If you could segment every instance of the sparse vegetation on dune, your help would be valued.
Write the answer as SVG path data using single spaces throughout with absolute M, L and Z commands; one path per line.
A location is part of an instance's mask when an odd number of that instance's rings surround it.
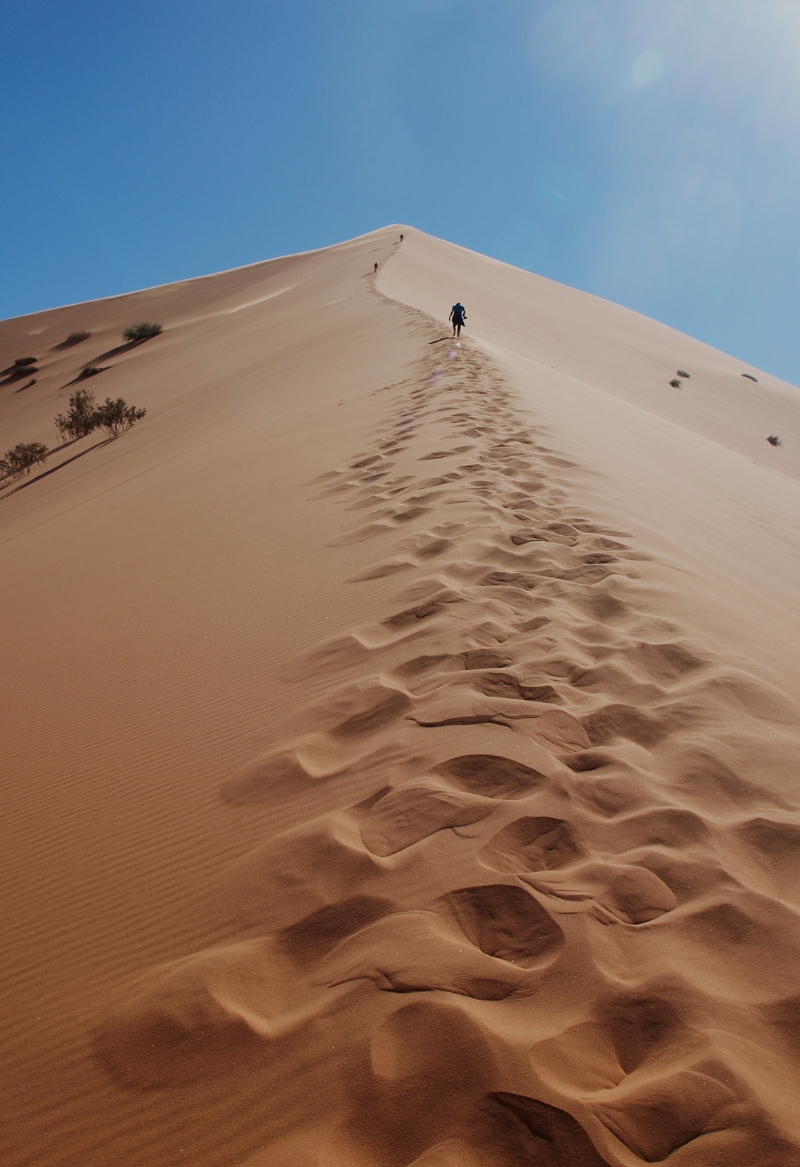
M 37 365 L 38 357 L 24 357 L 16 359 L 12 365 L 4 369 L 1 374 L 7 378 L 7 382 L 14 381 L 38 372 Z
M 83 342 L 92 335 L 90 330 L 76 330 L 72 332 L 61 342 L 53 346 L 52 352 L 66 349 Z
M 70 396 L 66 411 L 55 416 L 54 423 L 61 439 L 61 448 L 68 443 L 87 436 L 97 429 L 104 430 L 110 441 L 129 430 L 146 415 L 146 409 L 128 404 L 122 397 L 112 400 L 109 396 L 99 406 L 93 393 L 88 388 L 79 388 Z M 52 451 L 40 442 L 19 443 L 7 451 L 0 461 L 0 482 L 29 475 L 34 466 L 45 461 Z M 3 372 L 8 375 L 5 383 L 37 372 L 37 357 L 22 357 Z M 126 331 L 126 336 L 135 332 L 135 340 L 158 334 L 162 330 L 158 324 L 142 324 Z M 74 380 L 84 381 L 104 371 L 105 366 L 86 365 Z M 77 344 L 91 334 L 70 334 L 68 341 Z M 23 388 L 35 384 L 35 378 L 31 378 Z M 59 347 L 70 347 L 65 340 Z
M 48 449 L 44 444 L 37 442 L 30 443 L 19 443 L 13 448 L 8 450 L 0 462 L 0 478 L 18 478 L 29 474 L 34 466 L 45 461 L 49 453 Z
M 91 391 L 79 388 L 69 399 L 69 406 L 66 414 L 58 414 L 55 419 L 55 424 L 63 442 L 84 437 L 97 428 L 98 424 L 96 417 L 96 403 L 94 395 Z
M 114 400 L 107 398 L 103 404 L 98 406 L 93 393 L 86 389 L 79 389 L 69 399 L 68 413 L 56 415 L 55 424 L 63 441 L 74 440 L 85 436 L 99 428 L 104 429 L 110 438 L 115 438 L 130 429 L 134 424 L 145 416 L 147 410 L 130 405 L 122 398 Z
M 151 323 L 143 322 L 136 325 L 126 328 L 123 333 L 123 338 L 130 342 L 147 339 L 159 335 L 162 331 L 162 326 L 157 323 Z
M 145 416 L 147 410 L 127 404 L 121 397 L 114 401 L 107 397 L 105 403 L 97 408 L 95 412 L 96 424 L 107 432 L 110 438 L 116 438 L 122 433 L 130 429 L 134 424 Z

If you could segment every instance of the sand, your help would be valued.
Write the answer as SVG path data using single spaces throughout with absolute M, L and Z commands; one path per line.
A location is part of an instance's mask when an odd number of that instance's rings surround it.
M 145 420 L 113 442 L 92 433 L 0 491 L 3 586 L 2 1092 L 4 1164 L 237 1167 L 623 1167 L 665 1161 L 673 1167 L 800 1165 L 800 847 L 798 614 L 795 595 L 800 555 L 800 390 L 628 310 L 396 225 L 334 248 L 0 323 L 0 367 L 37 355 L 36 384 L 2 378 L 2 443 L 57 440 L 53 425 L 85 364 L 106 366 L 86 387 L 147 408 Z M 157 319 L 162 335 L 125 348 L 124 327 Z M 456 298 L 467 304 L 467 328 L 457 345 L 445 320 Z M 92 336 L 60 348 L 77 328 Z

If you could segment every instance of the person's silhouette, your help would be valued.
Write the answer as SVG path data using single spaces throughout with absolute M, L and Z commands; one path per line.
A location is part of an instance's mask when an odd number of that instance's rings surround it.
M 461 327 L 465 324 L 466 314 L 464 306 L 458 301 L 452 308 L 448 319 L 453 322 L 453 335 L 460 336 Z

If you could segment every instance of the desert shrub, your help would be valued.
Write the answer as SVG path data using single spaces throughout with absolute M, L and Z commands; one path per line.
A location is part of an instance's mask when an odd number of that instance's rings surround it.
M 123 333 L 123 338 L 127 341 L 135 341 L 145 339 L 159 335 L 162 331 L 162 326 L 157 323 L 148 323 L 145 322 L 126 328 Z
M 746 378 L 752 381 L 757 383 L 757 379 L 756 377 L 752 375 L 747 373 L 742 373 L 742 377 Z
M 69 407 L 66 415 L 58 414 L 55 419 L 55 425 L 63 441 L 74 440 L 85 436 L 97 428 L 100 423 L 97 419 L 97 412 L 94 394 L 90 391 L 83 389 L 78 389 L 69 399 Z
M 7 376 L 9 381 L 15 381 L 38 371 L 36 365 L 37 357 L 23 357 L 14 361 L 14 364 L 2 370 L 2 374 Z
M 91 332 L 86 330 L 78 330 L 69 334 L 64 343 L 65 346 L 71 346 L 82 342 L 91 336 Z
M 49 454 L 46 446 L 38 442 L 20 443 L 8 451 L 0 461 L 0 476 L 13 478 L 28 475 L 36 464 L 44 462 Z
M 683 370 L 677 370 L 677 376 L 686 379 L 690 379 L 690 374 Z
M 776 447 L 782 444 L 779 437 L 776 435 L 770 435 L 767 439 L 770 444 Z
M 114 401 L 107 397 L 105 403 L 97 408 L 95 412 L 96 424 L 107 432 L 110 438 L 118 437 L 122 433 L 128 430 L 139 420 L 145 416 L 146 410 L 128 404 L 121 398 Z
M 91 365 L 83 368 L 75 380 L 84 380 L 100 373 L 104 371 L 103 367 L 91 366 Z
M 672 387 L 677 388 L 681 387 L 681 382 L 678 378 L 673 378 L 669 383 Z

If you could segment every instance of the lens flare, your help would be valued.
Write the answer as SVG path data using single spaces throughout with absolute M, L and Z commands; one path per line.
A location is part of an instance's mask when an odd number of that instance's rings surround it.
M 647 50 L 639 55 L 631 68 L 630 79 L 635 86 L 645 87 L 651 85 L 660 80 L 664 73 L 665 67 L 665 61 L 662 53 L 656 50 Z

